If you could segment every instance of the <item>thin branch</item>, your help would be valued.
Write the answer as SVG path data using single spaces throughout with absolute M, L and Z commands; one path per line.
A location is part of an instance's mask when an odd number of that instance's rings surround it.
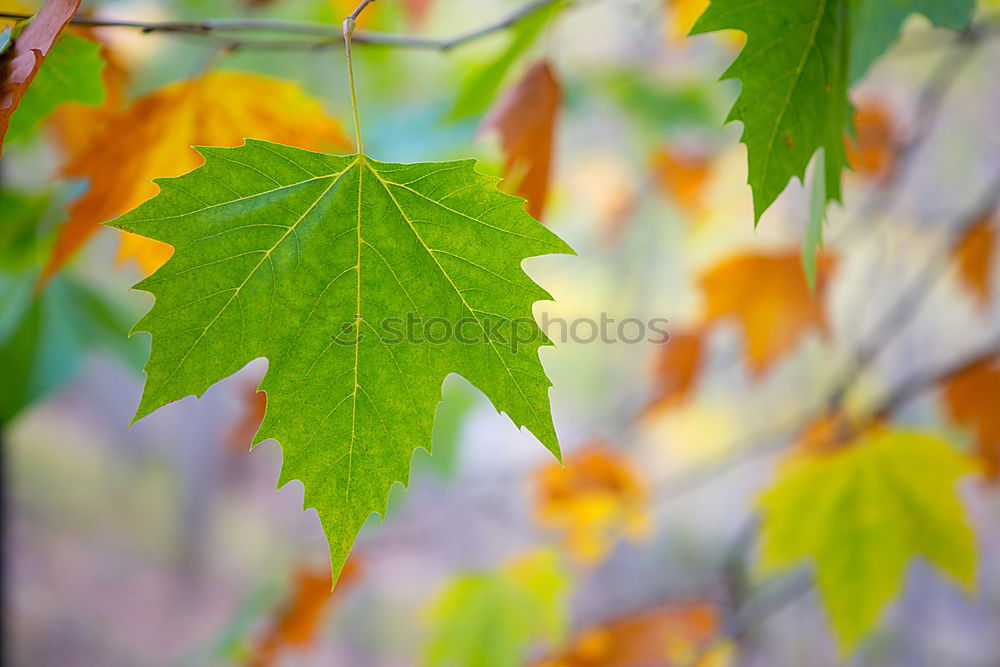
M 316 22 L 269 19 L 211 19 L 189 22 L 168 21 L 164 22 L 75 17 L 70 23 L 81 26 L 135 29 L 147 33 L 159 32 L 204 37 L 213 37 L 232 48 L 295 49 L 320 49 L 344 43 L 340 27 Z M 357 30 L 352 34 L 352 43 L 387 47 L 447 51 L 509 28 L 561 0 L 534 0 L 504 17 L 477 29 L 450 37 L 437 38 L 377 31 Z M 275 33 L 313 38 L 302 40 L 236 39 L 224 37 L 233 33 Z M 0 18 L 22 20 L 30 18 L 26 13 L 0 12 Z

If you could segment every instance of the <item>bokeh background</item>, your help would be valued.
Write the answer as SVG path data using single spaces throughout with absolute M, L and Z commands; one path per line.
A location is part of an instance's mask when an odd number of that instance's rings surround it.
M 975 37 L 964 42 L 916 17 L 902 39 L 852 92 L 859 132 L 842 205 L 832 205 L 825 239 L 831 265 L 811 298 L 797 263 L 811 195 L 796 181 L 755 229 L 739 125 L 723 125 L 738 84 L 717 80 L 742 43 L 735 33 L 683 38 L 704 3 L 666 0 L 580 0 L 554 17 L 497 76 L 492 90 L 468 91 L 474 77 L 499 59 L 520 32 L 501 32 L 447 53 L 358 45 L 356 73 L 366 152 L 383 161 L 420 161 L 477 157 L 488 172 L 503 173 L 501 145 L 482 120 L 533 63 L 546 60 L 562 86 L 544 222 L 579 253 L 530 259 L 524 267 L 556 300 L 536 304 L 535 313 L 564 318 L 667 318 L 675 342 L 694 331 L 704 349 L 696 387 L 680 382 L 661 345 L 565 341 L 542 352 L 566 469 L 461 378 L 449 377 L 437 415 L 433 458 L 419 449 L 408 488 L 394 487 L 386 520 L 369 520 L 335 591 L 330 595 L 326 543 L 314 511 L 303 513 L 299 482 L 275 490 L 282 454 L 273 440 L 247 451 L 263 404 L 254 391 L 267 366 L 259 359 L 200 398 L 183 399 L 128 427 L 141 391 L 148 338 L 126 334 L 152 297 L 128 288 L 145 274 L 136 257 L 117 258 L 120 233 L 104 228 L 34 297 L 31 290 L 71 202 L 85 194 L 89 180 L 64 172 L 73 151 L 62 117 L 5 149 L 0 174 L 1 231 L 0 362 L 3 395 L 5 659 L 27 666 L 240 665 L 401 665 L 443 662 L 462 649 L 468 663 L 834 665 L 841 661 L 806 569 L 774 582 L 755 575 L 756 497 L 858 350 L 882 338 L 845 402 L 860 409 L 907 379 L 997 336 L 996 272 L 974 291 L 942 254 L 956 229 L 989 202 L 1000 172 L 1000 7 L 981 7 Z M 976 477 L 962 488 L 981 549 L 975 593 L 968 596 L 918 561 L 909 569 L 903 596 L 847 664 L 985 667 L 1000 664 L 1000 499 L 995 482 Z M 342 49 L 229 50 L 215 38 L 100 27 L 88 33 L 123 72 L 122 96 L 131 101 L 176 81 L 218 70 L 252 72 L 295 82 L 346 129 L 352 125 Z M 759 284 L 777 295 L 755 336 L 774 339 L 787 324 L 779 312 L 819 311 L 760 373 L 747 361 L 747 333 L 727 319 L 706 328 L 704 272 L 748 252 L 782 259 L 782 273 L 736 272 L 718 290 L 735 296 Z M 247 17 L 311 20 L 336 24 L 353 7 L 339 0 L 172 0 L 163 2 L 84 2 L 84 15 L 154 21 Z M 513 0 L 378 0 L 364 16 L 363 28 L 449 36 L 500 18 L 520 5 Z M 972 449 L 974 436 L 948 419 L 932 386 L 920 387 L 892 418 L 901 423 L 944 431 L 959 449 Z M 150 137 L 120 135 L 121 151 L 141 153 Z M 32 5 L 3 0 L 3 11 L 32 10 Z M 905 316 L 884 317 L 903 300 Z

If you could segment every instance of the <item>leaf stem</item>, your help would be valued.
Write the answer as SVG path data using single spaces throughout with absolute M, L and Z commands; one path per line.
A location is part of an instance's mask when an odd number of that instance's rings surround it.
M 361 133 L 353 67 L 352 48 L 352 36 L 355 30 L 357 20 L 363 10 L 375 0 L 362 0 L 352 13 L 345 18 L 342 27 L 343 40 L 345 45 L 346 59 L 356 137 L 357 152 L 360 157 L 363 153 L 363 145 Z

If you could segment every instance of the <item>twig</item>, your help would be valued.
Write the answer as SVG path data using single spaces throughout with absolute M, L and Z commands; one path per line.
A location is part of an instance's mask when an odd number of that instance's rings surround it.
M 242 40 L 224 39 L 225 43 L 235 48 L 294 49 L 320 49 L 343 43 L 343 35 L 339 27 L 316 22 L 269 19 L 209 19 L 191 22 L 168 21 L 164 22 L 77 17 L 70 22 L 75 25 L 94 27 L 113 27 L 139 30 L 145 33 L 160 32 L 205 37 L 218 37 L 230 33 L 275 33 L 297 35 L 318 39 L 273 41 L 265 39 Z M 437 38 L 377 31 L 357 30 L 352 34 L 352 43 L 387 47 L 447 51 L 509 28 L 560 0 L 534 0 L 504 17 L 477 29 L 448 38 Z M 22 20 L 30 18 L 27 14 L 12 12 L 0 12 L 0 18 Z

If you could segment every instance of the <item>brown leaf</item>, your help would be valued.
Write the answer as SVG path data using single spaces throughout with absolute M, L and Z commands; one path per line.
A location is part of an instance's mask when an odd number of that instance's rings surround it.
M 669 339 L 660 345 L 655 370 L 657 384 L 655 397 L 647 408 L 647 412 L 658 412 L 674 407 L 688 399 L 694 387 L 701 367 L 704 352 L 703 333 L 697 330 L 671 333 Z
M 356 582 L 363 570 L 356 557 L 351 557 L 346 563 L 335 588 L 331 590 L 331 575 L 328 567 L 315 567 L 300 565 L 296 568 L 294 587 L 291 595 L 278 611 L 273 621 L 265 630 L 248 661 L 248 667 L 266 667 L 276 664 L 284 652 L 290 649 L 302 650 L 313 643 L 318 628 L 332 600 Z
M 499 133 L 505 160 L 504 174 L 512 193 L 527 199 L 527 211 L 537 219 L 541 219 L 548 190 L 557 113 L 561 103 L 561 88 L 551 67 L 545 62 L 538 62 L 529 67 L 522 79 L 504 95 L 481 125 L 481 131 L 496 129 Z
M 694 667 L 704 667 L 727 664 L 728 646 L 721 651 L 714 651 L 692 663 L 700 646 L 718 634 L 721 626 L 721 614 L 716 605 L 708 602 L 690 602 L 660 605 L 641 612 L 621 617 L 602 625 L 586 629 L 577 636 L 568 650 L 561 655 L 541 662 L 542 667 L 601 667 L 611 665 L 663 665 L 690 664 Z
M 962 426 L 971 430 L 976 439 L 977 453 L 984 463 L 986 476 L 992 480 L 1000 479 L 1000 359 L 992 359 L 974 365 L 953 376 L 943 384 L 943 402 L 952 419 Z
M 2 154 L 3 140 L 8 130 L 11 117 L 34 78 L 53 44 L 79 7 L 80 0 L 48 0 L 45 4 L 17 36 L 9 50 L 0 61 L 0 126 L 0 154 Z
M 326 115 L 319 102 L 306 96 L 297 85 L 268 77 L 236 72 L 214 72 L 164 87 L 136 100 L 131 106 L 112 117 L 91 141 L 74 153 L 62 172 L 68 177 L 89 179 L 89 190 L 70 207 L 69 220 L 60 228 L 54 249 L 41 278 L 47 281 L 99 228 L 100 224 L 133 208 L 158 193 L 153 178 L 178 176 L 198 166 L 203 161 L 192 145 L 239 146 L 248 136 L 315 150 L 350 147 L 338 123 Z M 172 254 L 169 246 L 156 241 L 127 235 L 119 257 L 134 257 L 148 273 L 160 266 Z
M 820 255 L 817 262 L 818 276 L 816 292 L 810 291 L 801 264 L 798 249 L 775 253 L 749 253 L 728 258 L 702 274 L 700 284 L 704 298 L 704 322 L 709 325 L 734 318 L 744 334 L 748 366 L 753 374 L 759 376 L 781 357 L 789 354 L 807 333 L 813 330 L 825 331 L 825 324 L 821 302 L 827 275 L 834 265 L 830 256 Z
M 991 300 L 993 261 L 997 241 L 994 219 L 989 215 L 984 215 L 966 230 L 956 247 L 954 256 L 961 280 L 972 293 L 980 308 L 987 306 Z
M 637 471 L 617 453 L 606 446 L 597 444 L 580 451 L 567 458 L 564 466 L 554 463 L 542 469 L 538 475 L 536 518 L 540 524 L 561 532 L 568 549 L 583 562 L 592 563 L 599 562 L 622 536 L 637 539 L 644 538 L 648 531 L 648 492 Z

